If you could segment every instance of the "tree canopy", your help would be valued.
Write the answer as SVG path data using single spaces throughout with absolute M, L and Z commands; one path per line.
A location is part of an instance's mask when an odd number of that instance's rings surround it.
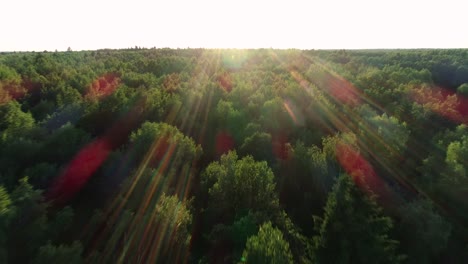
M 137 47 L 128 49 L 54 52 L 0 52 L 0 263 L 362 263 L 468 263 L 468 205 L 467 201 L 468 167 L 468 49 L 374 50 L 178 49 Z

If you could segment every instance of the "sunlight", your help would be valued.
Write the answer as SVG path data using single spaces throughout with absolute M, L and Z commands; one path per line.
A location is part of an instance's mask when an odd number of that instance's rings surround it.
M 372 50 L 348 51 L 253 49 L 248 50 L 172 49 L 147 49 L 136 46 L 130 49 L 77 52 L 0 53 L 0 220 L 5 226 L 5 259 L 12 263 L 57 262 L 48 259 L 66 258 L 76 262 L 95 263 L 141 263 L 236 262 L 295 263 L 300 261 L 333 263 L 338 256 L 362 262 L 376 257 L 394 264 L 405 254 L 419 254 L 423 248 L 441 245 L 431 256 L 409 256 L 410 262 L 433 261 L 461 251 L 465 244 L 463 229 L 468 216 L 464 212 L 468 205 L 462 198 L 466 195 L 468 139 L 466 135 L 468 119 L 466 50 Z M 272 37 L 280 37 L 289 17 L 270 12 L 266 16 L 274 20 L 279 32 L 264 29 L 252 20 L 263 15 L 257 10 L 282 7 L 276 3 L 253 3 L 254 8 L 241 1 L 225 9 L 237 14 L 217 13 L 218 18 L 227 20 L 228 26 L 212 22 L 212 32 L 222 29 L 216 38 L 253 36 L 255 45 Z M 291 16 L 305 14 L 296 3 L 284 6 Z M 315 28 L 311 27 L 301 35 L 316 36 Z M 24 252 L 16 249 L 16 243 L 31 248 Z M 347 244 L 358 243 L 352 256 Z M 339 9 L 336 13 L 352 17 L 348 10 Z M 192 30 L 190 36 L 203 36 L 203 31 Z M 203 14 L 185 8 L 181 13 Z M 427 218 L 431 225 L 418 225 Z M 209 23 L 210 17 L 202 17 L 203 23 Z M 349 226 L 354 232 L 342 232 Z M 164 12 L 144 10 L 149 14 Z

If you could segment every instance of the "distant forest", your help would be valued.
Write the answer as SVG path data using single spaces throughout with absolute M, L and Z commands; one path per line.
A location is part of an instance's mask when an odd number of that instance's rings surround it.
M 468 263 L 468 50 L 326 50 L 136 49 L 122 50 L 0 53 L 0 263 L 279 263 Z

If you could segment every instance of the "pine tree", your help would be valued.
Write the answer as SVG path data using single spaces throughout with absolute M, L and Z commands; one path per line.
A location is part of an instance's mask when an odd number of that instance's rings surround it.
M 319 235 L 314 238 L 313 253 L 312 257 L 318 263 L 399 263 L 404 258 L 397 254 L 396 250 L 399 243 L 389 238 L 388 234 L 392 226 L 392 222 L 390 218 L 382 215 L 381 209 L 375 201 L 374 197 L 370 197 L 356 186 L 349 175 L 342 175 L 337 181 L 328 197 L 323 218 L 314 217 L 315 227 Z

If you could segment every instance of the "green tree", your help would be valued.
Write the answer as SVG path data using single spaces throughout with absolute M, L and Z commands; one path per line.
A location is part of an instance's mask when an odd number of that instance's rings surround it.
M 376 203 L 374 197 L 369 197 L 355 185 L 350 176 L 346 175 L 342 175 L 337 181 L 332 191 L 329 195 L 325 208 L 323 217 L 314 217 L 314 223 L 318 235 L 314 237 L 314 243 L 312 253 L 312 257 L 318 263 L 397 263 L 401 262 L 402 258 L 396 251 L 398 242 L 389 238 L 389 232 L 392 227 L 392 222 L 390 218 L 383 216 L 381 210 Z
M 56 95 L 56 101 L 58 108 L 63 107 L 72 104 L 77 104 L 81 102 L 82 98 L 81 93 L 80 95 L 79 91 L 74 88 L 68 86 L 66 87 L 60 87 L 59 90 Z
M 248 121 L 245 116 L 245 112 L 235 109 L 233 102 L 228 101 L 220 100 L 216 107 L 216 116 L 218 121 L 221 128 L 226 128 L 229 132 L 234 138 L 236 142 L 241 142 L 245 135 L 244 131 Z
M 14 207 L 12 207 L 12 202 L 8 193 L 6 189 L 2 186 L 0 186 L 0 263 L 8 263 L 8 255 L 7 244 L 8 240 L 7 235 L 7 229 L 14 215 Z
M 266 161 L 271 166 L 275 160 L 273 153 L 272 139 L 270 134 L 262 132 L 255 132 L 250 137 L 246 137 L 239 150 L 239 153 L 243 155 L 251 155 L 257 160 L 262 161 Z
M 465 83 L 461 85 L 457 88 L 457 93 L 458 93 L 464 96 L 468 96 L 468 83 Z
M 34 187 L 43 189 L 47 187 L 51 180 L 58 176 L 58 170 L 57 165 L 48 163 L 37 163 L 33 166 L 25 169 L 23 174 L 29 177 L 31 183 Z
M 72 158 L 84 145 L 90 141 L 90 135 L 83 130 L 74 126 L 74 125 L 68 123 L 52 132 L 50 136 L 44 140 L 42 149 L 40 151 L 41 160 L 52 163 L 55 162 L 61 164 L 69 162 Z
M 168 115 L 172 105 L 176 102 L 178 98 L 176 95 L 172 95 L 159 88 L 151 88 L 142 91 L 140 95 L 140 100 L 139 102 L 144 120 L 156 122 L 160 122 L 164 120 L 167 115 Z
M 446 151 L 446 155 L 445 162 L 447 166 L 447 170 L 443 174 L 443 180 L 447 182 L 447 183 L 458 184 L 468 179 L 468 164 L 466 158 L 468 155 L 468 136 L 464 136 L 458 141 L 454 141 L 449 144 Z
M 137 161 L 147 162 L 148 166 L 152 167 L 156 167 L 166 154 L 173 155 L 169 158 L 173 161 L 172 167 L 177 169 L 189 165 L 201 155 L 202 151 L 201 146 L 195 144 L 193 140 L 181 133 L 176 127 L 163 123 L 144 122 L 142 126 L 131 134 L 130 138 L 130 142 L 133 146 L 133 151 Z M 142 159 L 147 158 L 147 161 Z
M 278 229 L 272 226 L 271 222 L 267 222 L 261 226 L 257 235 L 250 237 L 247 241 L 245 249 L 242 256 L 241 262 L 261 264 L 283 264 L 293 263 L 293 258 L 288 242 L 284 240 L 282 232 Z
M 382 164 L 380 165 L 389 167 L 399 161 L 406 149 L 406 144 L 409 138 L 410 132 L 405 122 L 401 122 L 395 117 L 389 116 L 385 113 L 381 115 L 377 115 L 367 104 L 359 109 L 364 120 L 359 123 L 359 134 L 365 146 L 370 149 L 370 154 Z
M 28 182 L 28 178 L 23 178 L 19 182 L 15 189 L 8 194 L 3 187 L 0 187 L 0 260 L 4 263 L 28 263 L 33 260 L 40 250 L 41 246 L 46 245 L 47 241 L 54 243 L 58 240 L 59 235 L 69 228 L 73 217 L 73 210 L 69 207 L 65 207 L 54 214 L 48 213 L 49 204 L 44 202 L 40 191 L 34 189 Z
M 177 196 L 162 194 L 153 196 L 149 203 L 147 210 L 144 209 L 145 201 L 142 200 L 139 208 L 132 208 L 126 205 L 124 210 L 119 213 L 117 218 L 110 215 L 106 216 L 100 216 L 100 222 L 102 226 L 97 227 L 102 230 L 98 238 L 100 242 L 87 258 L 88 263 L 183 263 L 187 261 L 190 247 L 192 215 L 189 209 L 190 205 L 186 200 L 181 201 Z
M 436 259 L 443 250 L 447 247 L 452 228 L 450 223 L 439 214 L 435 210 L 432 204 L 429 200 L 416 200 L 401 207 L 400 212 L 401 221 L 398 225 L 398 231 L 400 232 L 402 248 L 404 248 L 407 255 L 409 263 L 432 263 L 432 260 Z
M 41 147 L 41 143 L 37 141 L 28 139 L 20 138 L 14 138 L 0 145 L 0 173 L 3 177 L 0 177 L 0 183 L 4 185 L 8 189 L 12 189 L 16 184 L 19 178 L 24 177 L 21 173 L 23 169 L 31 166 L 38 161 L 37 153 Z
M 277 211 L 279 202 L 275 190 L 274 176 L 272 171 L 268 166 L 266 162 L 257 162 L 251 156 L 247 156 L 239 160 L 236 152 L 230 152 L 221 157 L 220 161 L 211 163 L 205 170 L 202 175 L 202 184 L 209 194 L 209 208 L 219 217 L 225 218 L 230 222 L 237 216 L 246 215 L 249 211 L 258 212 L 269 215 Z
M 249 214 L 247 215 L 242 217 L 234 222 L 230 228 L 229 231 L 236 248 L 242 249 L 245 245 L 246 242 L 248 238 L 254 235 L 258 230 L 258 226 L 255 220 L 255 216 L 251 215 L 253 214 Z
M 30 131 L 32 130 L 35 125 L 35 121 L 31 114 L 23 112 L 19 103 L 15 101 L 12 101 L 8 103 L 0 106 L 0 142 L 4 142 L 14 138 L 23 137 L 27 136 Z
M 311 215 L 319 213 L 327 198 L 327 195 L 333 185 L 334 181 L 338 175 L 339 166 L 335 157 L 335 152 L 338 136 L 332 137 L 324 138 L 322 143 L 326 151 L 332 151 L 332 153 L 328 153 L 314 145 L 308 148 L 300 140 L 294 145 L 289 147 L 290 160 L 282 164 L 281 171 L 279 174 L 278 186 L 283 197 L 282 201 L 289 215 L 293 218 L 296 223 L 300 225 L 307 234 L 311 235 L 313 232 L 313 227 L 309 224 Z
M 37 255 L 32 262 L 34 264 L 43 264 L 58 263 L 62 263 L 79 264 L 83 262 L 81 255 L 83 250 L 83 248 L 80 242 L 75 242 L 70 245 L 63 245 L 55 246 L 49 243 L 45 246 L 41 246 Z
M 54 103 L 59 108 L 72 104 L 79 104 L 82 99 L 80 92 L 76 89 L 72 87 L 65 84 L 61 84 L 53 87 L 46 87 L 41 90 L 41 99 L 49 101 Z
M 281 98 L 277 97 L 273 99 L 265 102 L 264 103 L 261 110 L 262 114 L 260 118 L 260 122 L 265 130 L 271 133 L 276 132 L 284 131 L 285 130 L 289 130 L 294 124 L 291 117 L 286 110 L 284 101 Z

